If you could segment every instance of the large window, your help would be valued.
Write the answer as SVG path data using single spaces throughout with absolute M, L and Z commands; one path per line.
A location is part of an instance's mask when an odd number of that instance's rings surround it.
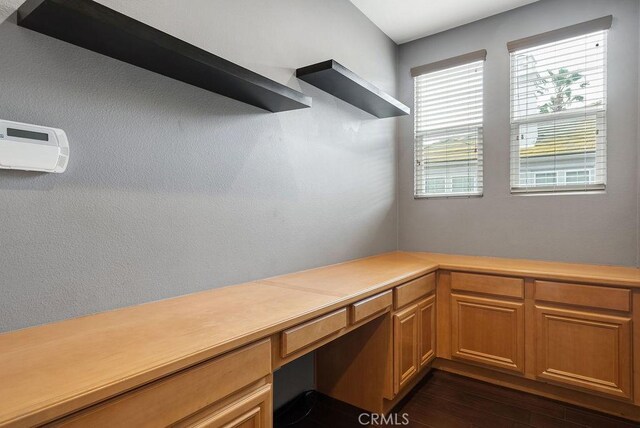
M 413 69 L 415 97 L 414 135 L 415 139 L 415 197 L 437 197 L 482 195 L 483 70 L 486 51 L 479 51 L 473 53 Z
M 547 192 L 601 190 L 606 186 L 606 52 L 607 30 L 599 30 L 563 38 L 553 41 L 546 40 L 533 46 L 526 46 L 530 41 L 510 46 L 511 59 L 511 192 Z

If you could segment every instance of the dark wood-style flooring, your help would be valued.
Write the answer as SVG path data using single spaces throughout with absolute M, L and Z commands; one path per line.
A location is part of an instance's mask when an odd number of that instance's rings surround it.
M 640 427 L 640 424 L 526 393 L 513 390 L 456 375 L 434 370 L 394 409 L 393 413 L 397 413 L 398 424 L 364 425 L 369 426 L 431 428 L 522 428 L 527 427 L 550 428 L 621 428 Z M 301 407 L 312 404 L 311 412 L 303 418 L 305 412 L 299 409 L 298 414 L 290 410 L 288 415 L 276 414 L 276 428 L 350 428 L 364 426 L 357 421 L 363 410 L 314 392 L 303 402 Z M 402 425 L 402 416 L 406 413 L 409 421 L 408 425 Z M 363 420 L 369 422 L 366 415 Z

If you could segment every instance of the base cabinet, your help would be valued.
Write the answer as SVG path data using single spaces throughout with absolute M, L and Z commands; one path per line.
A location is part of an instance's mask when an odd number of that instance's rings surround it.
M 435 295 L 432 295 L 405 309 L 393 314 L 393 337 L 394 385 L 394 394 L 398 394 L 414 377 L 420 370 L 428 365 L 435 357 L 435 340 L 436 316 Z
M 413 305 L 408 308 L 393 315 L 393 350 L 394 372 L 394 393 L 396 394 L 407 384 L 418 371 L 418 320 L 417 305 Z
M 419 341 L 418 348 L 419 364 L 420 370 L 426 366 L 435 358 L 436 342 L 436 314 L 435 295 L 421 301 L 418 305 Z
M 629 318 L 584 311 L 555 308 L 543 306 L 535 306 L 537 338 L 536 351 L 537 360 L 536 369 L 538 378 L 555 383 L 589 390 L 608 395 L 627 399 L 631 398 L 632 383 L 631 360 L 631 319 Z
M 172 426 L 189 427 L 224 427 L 228 428 L 271 427 L 271 341 L 265 340 L 184 370 L 121 395 L 46 425 L 50 427 L 83 428 L 87 427 L 96 428 L 126 427 L 149 428 Z
M 177 428 L 272 428 L 272 409 L 271 386 L 272 385 L 268 384 L 238 399 L 221 409 L 214 409 L 210 411 L 204 411 L 200 414 L 196 415 L 181 423 L 174 425 Z
M 452 358 L 499 368 L 511 372 L 524 373 L 524 303 L 491 298 L 482 298 L 456 294 L 451 294 L 451 336 Z

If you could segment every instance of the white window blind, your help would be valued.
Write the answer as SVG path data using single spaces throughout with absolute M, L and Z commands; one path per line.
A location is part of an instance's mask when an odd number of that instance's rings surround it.
M 485 51 L 457 57 L 466 63 L 456 64 L 454 59 L 439 63 L 446 68 L 425 66 L 416 68 L 414 75 L 415 106 L 414 113 L 415 161 L 415 197 L 439 197 L 481 195 L 483 188 L 482 159 L 483 123 L 483 72 Z
M 550 192 L 604 190 L 606 183 L 606 52 L 607 30 L 592 31 L 587 34 L 573 35 L 567 38 L 565 29 L 565 38 L 532 46 L 525 46 L 536 42 L 534 38 L 512 43 L 517 47 L 511 48 L 511 189 L 513 193 L 526 192 Z M 542 39 L 547 39 L 551 33 L 546 33 Z M 568 28 L 575 30 L 578 26 Z

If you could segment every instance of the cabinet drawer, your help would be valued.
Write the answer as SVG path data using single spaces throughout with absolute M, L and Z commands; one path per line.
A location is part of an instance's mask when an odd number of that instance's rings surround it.
M 524 280 L 520 278 L 504 277 L 488 275 L 453 272 L 451 274 L 451 287 L 453 290 L 479 293 L 518 298 L 524 298 Z
M 271 373 L 271 341 L 266 340 L 175 374 L 147 385 L 49 425 L 57 427 L 90 427 L 95 428 L 121 426 L 149 427 L 168 426 L 196 413 L 229 395 L 247 386 Z
M 281 356 L 285 357 L 334 333 L 336 333 L 347 326 L 347 310 L 345 308 L 284 331 L 281 338 Z
M 208 409 L 171 427 L 176 428 L 266 428 L 272 426 L 272 397 L 271 384 L 267 384 L 259 388 L 243 395 L 239 398 L 235 397 L 232 402 L 219 409 Z
M 546 281 L 535 281 L 535 299 L 538 300 L 589 307 L 622 311 L 630 311 L 631 294 L 630 290 L 626 289 L 587 285 L 562 283 Z
M 355 324 L 371 316 L 384 311 L 391 307 L 393 302 L 392 292 L 390 289 L 389 291 L 376 295 L 351 305 L 350 309 L 351 313 L 351 321 Z
M 416 300 L 427 295 L 435 290 L 436 283 L 435 278 L 435 273 L 431 273 L 399 286 L 395 288 L 394 292 L 395 298 L 395 303 L 394 308 L 397 309 L 415 301 Z

